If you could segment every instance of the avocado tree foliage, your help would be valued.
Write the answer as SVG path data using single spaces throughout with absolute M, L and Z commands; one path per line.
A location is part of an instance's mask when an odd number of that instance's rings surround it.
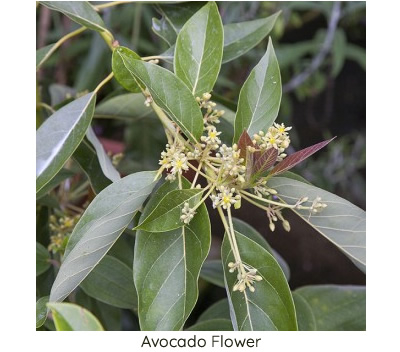
M 327 140 L 288 155 L 286 151 L 290 144 L 290 127 L 276 121 L 282 94 L 282 87 L 279 66 L 271 39 L 264 55 L 250 73 L 241 89 L 235 113 L 213 101 L 212 91 L 221 67 L 250 50 L 269 34 L 279 14 L 247 22 L 223 25 L 216 2 L 158 5 L 161 19 L 153 19 L 153 31 L 171 46 L 164 54 L 143 57 L 118 43 L 101 19 L 101 9 L 117 3 L 106 3 L 95 7 L 87 2 L 42 2 L 41 6 L 60 12 L 82 26 L 56 43 L 37 50 L 38 70 L 65 40 L 86 30 L 97 31 L 112 51 L 112 71 L 94 90 L 50 109 L 55 111 L 37 129 L 36 165 L 38 213 L 37 258 L 37 328 L 64 330 L 90 330 L 119 329 L 122 308 L 137 316 L 140 330 L 334 330 L 365 330 L 365 287 L 328 285 L 303 287 L 292 292 L 289 287 L 287 264 L 255 229 L 235 217 L 235 211 L 246 201 L 263 210 L 271 232 L 279 225 L 289 232 L 292 228 L 284 213 L 292 211 L 344 253 L 361 270 L 365 272 L 365 212 L 344 199 L 314 186 L 289 170 L 331 142 Z M 165 131 L 167 143 L 154 170 L 137 172 L 122 177 L 91 128 L 98 92 L 113 78 L 130 93 L 121 96 L 120 103 L 130 100 L 140 101 L 141 106 L 157 116 Z M 194 326 L 185 324 L 197 301 L 199 276 L 215 285 L 225 287 L 227 297 L 203 312 Z M 225 229 L 220 261 L 207 261 L 211 240 L 211 226 L 205 202 L 209 199 Z M 71 160 L 79 165 L 89 181 L 71 191 L 69 208 L 60 208 L 54 193 L 61 184 L 75 175 Z M 47 249 L 40 223 L 47 220 L 52 235 Z M 87 204 L 76 204 L 89 186 L 90 190 Z M 173 63 L 172 71 L 163 67 L 163 61 Z

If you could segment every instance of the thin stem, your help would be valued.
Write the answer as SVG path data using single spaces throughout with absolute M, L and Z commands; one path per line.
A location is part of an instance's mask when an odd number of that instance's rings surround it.
M 202 172 L 192 165 L 193 164 L 187 163 L 187 165 L 195 171 L 199 173 L 202 176 L 208 180 L 213 183 L 214 181 L 213 179 Z
M 178 173 L 178 177 L 179 189 L 182 190 L 182 180 L 181 175 L 182 174 Z
M 52 113 L 52 114 L 55 113 L 55 110 L 49 105 L 43 102 L 39 102 L 37 105 L 37 107 L 42 107 L 46 109 Z
M 195 175 L 192 183 L 191 188 L 192 190 L 195 187 L 199 174 L 200 171 L 202 166 L 203 161 L 200 161 L 200 162 Z
M 221 219 L 225 229 L 226 234 L 227 232 L 229 242 L 234 256 L 235 262 L 238 263 L 239 261 L 239 259 L 237 257 L 236 251 L 235 251 L 231 236 L 230 229 L 225 217 L 225 216 L 221 208 L 221 207 L 218 206 L 217 209 L 219 213 Z
M 249 202 L 254 205 L 266 211 L 269 211 L 269 208 L 261 205 L 250 198 L 246 196 L 241 192 L 243 191 L 240 191 L 242 197 Z
M 211 188 L 207 193 L 193 209 L 194 210 L 196 210 L 208 197 L 214 189 L 215 189 L 216 185 L 212 185 L 213 186 Z M 210 183 L 204 190 L 204 191 L 211 186 L 211 185 Z
M 169 58 L 165 56 L 156 55 L 154 56 L 149 56 L 140 58 L 144 61 L 146 61 L 158 59 L 165 60 Z
M 258 200 L 272 205 L 276 205 L 285 208 L 289 208 L 289 209 L 298 207 L 298 205 L 292 205 L 284 203 L 277 202 L 260 197 L 257 196 L 253 194 L 243 190 L 239 191 L 242 195 L 246 195 L 253 198 Z M 309 209 L 309 207 L 303 207 L 303 209 Z
M 232 241 L 239 260 L 238 263 L 241 271 L 244 276 L 246 273 L 246 272 L 241 259 L 239 249 L 237 243 L 232 219 L 231 212 L 230 208 L 228 206 L 227 210 L 229 223 L 231 231 Z
M 114 73 L 112 72 L 101 82 L 100 83 L 95 89 L 94 92 L 96 95 L 100 89 L 114 77 Z
M 86 27 L 81 27 L 76 30 L 70 33 L 69 33 L 58 40 L 53 46 L 49 52 L 47 52 L 47 53 L 42 60 L 41 63 L 42 64 L 60 47 L 64 42 L 73 37 L 81 33 L 87 29 Z
M 93 6 L 98 11 L 103 10 L 103 9 L 119 5 L 124 4 L 130 3 L 130 1 L 111 1 L 104 4 L 100 5 Z

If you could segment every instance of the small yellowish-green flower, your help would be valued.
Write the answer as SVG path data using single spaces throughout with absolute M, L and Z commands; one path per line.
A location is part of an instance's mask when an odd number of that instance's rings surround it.
M 244 159 L 240 157 L 240 152 L 236 143 L 232 147 L 228 147 L 224 144 L 219 148 L 219 152 L 215 155 L 221 160 L 222 176 L 225 177 L 231 176 L 234 180 L 234 182 L 241 184 L 245 182 L 244 174 L 247 168 L 243 165 Z
M 232 204 L 233 205 L 241 200 L 241 198 L 240 194 L 233 195 L 237 192 L 235 188 L 230 188 L 227 186 L 219 186 L 218 188 L 219 192 L 215 195 L 211 195 L 210 197 L 213 202 L 213 207 L 216 208 L 220 206 L 225 209 L 230 208 Z
M 218 132 L 215 127 L 216 126 L 207 126 L 206 128 L 207 132 L 207 136 L 203 136 L 201 137 L 201 141 L 206 143 L 208 145 L 214 150 L 218 148 L 219 144 L 221 144 L 221 141 L 218 136 L 222 133 L 220 132 Z
M 193 218 L 196 213 L 194 209 L 190 207 L 188 202 L 186 202 L 182 210 L 182 214 L 180 218 L 180 220 L 184 222 L 185 224 L 189 224 L 190 222 Z
M 181 174 L 184 172 L 182 171 L 187 171 L 189 168 L 186 155 L 183 153 L 175 153 L 171 162 L 171 166 L 172 168 L 170 172 L 171 174 L 175 174 L 177 173 Z

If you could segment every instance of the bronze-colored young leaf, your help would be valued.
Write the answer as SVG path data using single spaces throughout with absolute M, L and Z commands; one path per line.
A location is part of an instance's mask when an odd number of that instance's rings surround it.
M 240 136 L 239 140 L 238 141 L 238 148 L 240 151 L 240 157 L 246 160 L 245 161 L 246 163 L 247 147 L 249 146 L 253 147 L 253 143 L 251 138 L 247 132 L 247 131 L 245 128 Z
M 275 163 L 278 156 L 278 150 L 274 148 L 270 148 L 266 150 L 261 152 L 256 158 L 253 169 L 253 175 L 257 175 L 263 173 L 272 167 Z
M 336 137 L 316 144 L 306 148 L 294 153 L 288 156 L 282 161 L 273 168 L 269 174 L 269 176 L 275 176 L 284 172 L 292 168 L 310 156 L 324 147 L 332 141 Z

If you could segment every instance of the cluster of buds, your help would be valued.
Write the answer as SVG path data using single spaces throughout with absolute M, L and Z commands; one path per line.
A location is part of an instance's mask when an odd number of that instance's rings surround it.
M 293 127 L 285 127 L 284 123 L 280 124 L 275 123 L 270 127 L 266 133 L 260 130 L 258 134 L 254 134 L 253 138 L 253 143 L 257 144 L 260 149 L 263 150 L 271 148 L 274 148 L 278 150 L 278 156 L 277 161 L 281 161 L 288 155 L 283 152 L 288 148 L 290 144 L 290 140 L 288 132 Z
M 280 207 L 276 206 L 269 206 L 266 212 L 269 220 L 269 227 L 272 232 L 275 230 L 275 223 L 273 223 L 278 221 L 278 220 L 282 222 L 282 225 L 285 231 L 289 232 L 291 228 L 289 223 L 283 216 Z
M 218 190 L 217 194 L 214 194 L 210 196 L 211 199 L 213 203 L 213 208 L 217 208 L 218 206 L 222 206 L 223 209 L 227 209 L 231 207 L 232 204 L 236 208 L 240 206 L 241 197 L 239 193 L 237 193 L 235 188 L 230 188 L 227 186 L 222 185 L 217 188 Z
M 237 291 L 244 292 L 248 287 L 251 292 L 256 291 L 253 285 L 255 281 L 261 281 L 262 277 L 259 275 L 257 275 L 257 270 L 254 268 L 244 263 L 235 263 L 231 262 L 228 264 L 229 272 L 233 273 L 236 269 L 238 272 L 237 277 L 237 281 L 233 287 L 233 291 Z M 241 266 L 244 270 L 240 270 Z
M 56 217 L 55 215 L 51 215 L 49 219 L 50 222 L 49 225 L 50 230 L 55 234 L 50 237 L 50 243 L 47 250 L 54 252 L 52 253 L 60 252 L 64 251 L 66 245 L 68 241 L 68 237 L 67 235 L 71 233 L 76 224 L 80 218 L 80 214 L 73 216 L 66 216 Z
M 215 109 L 216 105 L 216 103 L 210 100 L 211 98 L 211 94 L 209 93 L 203 93 L 202 97 L 196 97 L 196 100 L 199 104 L 200 108 L 204 109 L 207 111 L 204 115 L 203 119 L 205 126 L 207 126 L 211 124 L 217 124 L 220 122 L 219 118 L 224 115 L 225 111 L 223 110 L 219 110 Z
M 222 177 L 226 177 L 231 176 L 235 182 L 241 184 L 245 182 L 244 174 L 246 170 L 245 164 L 243 166 L 244 159 L 240 157 L 240 152 L 237 145 L 235 143 L 232 147 L 228 147 L 224 144 L 219 148 L 219 152 L 215 156 L 221 160 Z
M 181 215 L 180 220 L 186 224 L 189 224 L 190 222 L 193 218 L 196 213 L 194 209 L 192 208 L 190 208 L 190 206 L 188 202 L 186 202 L 183 207 Z
M 312 213 L 318 213 L 320 212 L 327 207 L 327 204 L 321 202 L 321 197 L 316 197 L 313 201 L 310 209 Z
M 188 158 L 184 152 L 184 148 L 182 145 L 178 144 L 171 145 L 167 144 L 166 146 L 166 150 L 161 153 L 161 158 L 159 163 L 163 169 L 170 169 L 170 171 L 166 178 L 168 180 L 172 181 L 176 179 L 176 174 L 181 174 L 189 169 L 188 162 Z
M 254 191 L 255 194 L 260 197 L 274 195 L 278 194 L 277 193 L 277 191 L 271 188 L 270 188 L 266 185 L 267 181 L 265 180 L 260 181 L 257 185 L 253 187 Z

